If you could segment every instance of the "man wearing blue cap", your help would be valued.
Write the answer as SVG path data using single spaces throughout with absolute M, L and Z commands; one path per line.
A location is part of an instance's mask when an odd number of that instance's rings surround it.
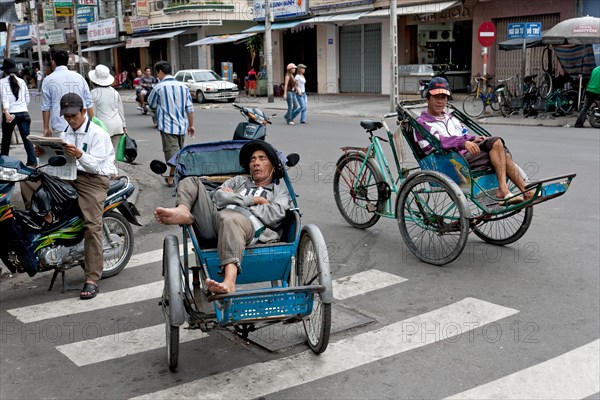
M 426 95 L 428 107 L 417 120 L 428 132 L 440 140 L 441 146 L 444 150 L 455 151 L 463 155 L 473 171 L 480 171 L 493 169 L 497 175 L 498 185 L 496 196 L 504 204 L 513 204 L 528 200 L 535 195 L 533 191 L 525 192 L 525 183 L 509 152 L 505 147 L 503 138 L 497 137 L 486 137 L 468 134 L 466 127 L 455 117 L 450 113 L 446 112 L 449 97 L 451 93 L 448 81 L 441 77 L 435 77 L 430 82 Z M 433 146 L 415 130 L 415 140 L 423 151 L 428 154 L 434 151 Z M 510 192 L 506 180 L 507 176 L 525 196 L 515 195 Z

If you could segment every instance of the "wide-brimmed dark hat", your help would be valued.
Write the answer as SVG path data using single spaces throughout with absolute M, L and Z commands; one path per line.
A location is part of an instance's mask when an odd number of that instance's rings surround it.
M 19 72 L 20 69 L 16 66 L 16 64 L 13 59 L 9 58 L 4 58 L 3 63 L 1 70 L 5 73 L 9 74 L 11 73 L 15 73 Z
M 247 173 L 250 173 L 249 168 L 250 159 L 255 151 L 260 150 L 264 151 L 274 167 L 273 179 L 279 179 L 283 177 L 282 166 L 281 161 L 275 149 L 268 143 L 263 140 L 253 140 L 243 145 L 240 151 L 239 159 L 241 165 Z

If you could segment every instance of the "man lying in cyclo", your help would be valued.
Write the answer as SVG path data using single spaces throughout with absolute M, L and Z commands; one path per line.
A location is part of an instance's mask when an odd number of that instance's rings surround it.
M 261 140 L 254 140 L 247 143 L 241 148 L 239 158 L 241 165 L 250 176 L 237 176 L 229 179 L 213 192 L 209 194 L 198 177 L 187 177 L 178 183 L 175 209 L 158 207 L 154 212 L 155 219 L 162 224 L 190 225 L 194 223 L 202 239 L 218 239 L 217 249 L 221 262 L 221 271 L 224 276 L 222 284 L 208 278 L 205 283 L 209 291 L 214 294 L 231 293 L 235 292 L 236 276 L 241 273 L 241 261 L 245 247 L 258 241 L 266 243 L 279 241 L 281 231 L 277 231 L 288 209 L 292 208 L 292 201 L 285 184 L 279 184 L 283 168 L 276 152 L 269 144 Z
M 417 121 L 430 133 L 440 140 L 441 146 L 444 150 L 456 151 L 464 156 L 472 171 L 482 171 L 491 169 L 495 171 L 498 181 L 498 188 L 496 195 L 501 204 L 516 204 L 532 198 L 536 191 L 525 192 L 525 183 L 502 138 L 498 137 L 487 137 L 472 135 L 468 135 L 466 127 L 455 117 L 450 113 L 445 112 L 451 92 L 447 80 L 441 77 L 435 77 L 430 82 L 426 96 L 428 105 L 427 110 L 422 112 Z M 435 148 L 415 130 L 415 139 L 422 150 L 427 154 L 432 153 Z M 510 192 L 506 181 L 507 176 L 514 183 L 524 196 L 514 194 Z

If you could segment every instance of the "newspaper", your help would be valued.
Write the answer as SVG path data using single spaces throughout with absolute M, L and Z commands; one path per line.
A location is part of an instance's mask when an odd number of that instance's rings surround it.
M 66 158 L 66 165 L 58 167 L 48 166 L 41 168 L 42 170 L 50 175 L 58 177 L 67 180 L 75 180 L 77 177 L 77 171 L 76 158 L 65 153 L 63 145 L 66 144 L 61 138 L 55 137 L 49 137 L 30 135 L 27 137 L 32 144 L 39 147 L 45 151 L 39 157 L 39 162 L 41 166 L 47 164 L 51 156 L 62 156 Z

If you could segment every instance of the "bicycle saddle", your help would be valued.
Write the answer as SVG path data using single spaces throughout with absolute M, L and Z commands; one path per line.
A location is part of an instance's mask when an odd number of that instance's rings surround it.
M 380 121 L 366 120 L 362 120 L 360 123 L 361 127 L 363 127 L 366 131 L 370 133 L 374 131 L 383 127 L 382 123 Z

